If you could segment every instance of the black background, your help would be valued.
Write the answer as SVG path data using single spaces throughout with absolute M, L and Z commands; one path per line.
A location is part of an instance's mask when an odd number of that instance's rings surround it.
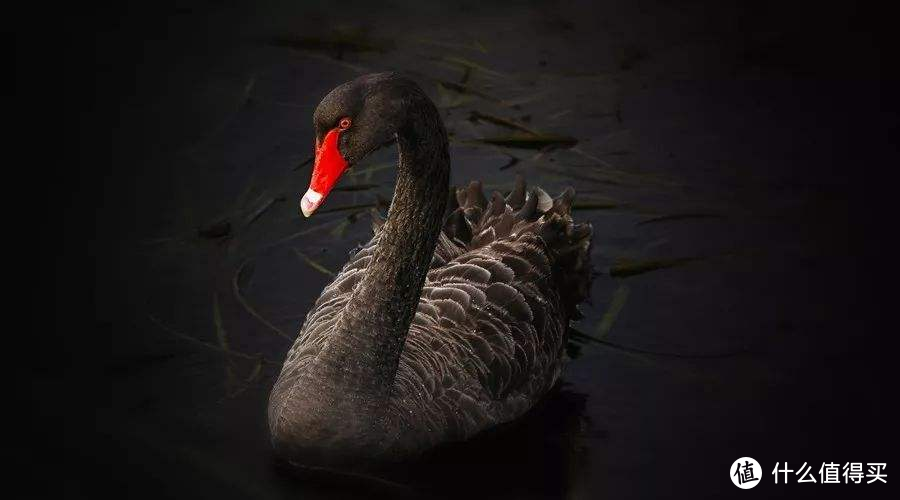
M 26 302 L 7 311 L 5 332 L 16 390 L 24 388 L 28 399 L 20 406 L 7 408 L 7 413 L 24 414 L 28 424 L 12 431 L 24 440 L 20 461 L 38 488 L 67 484 L 71 495 L 108 489 L 121 496 L 172 494 L 173 488 L 157 489 L 157 482 L 180 485 L 179 496 L 213 494 L 193 477 L 165 477 L 165 473 L 120 459 L 126 453 L 94 427 L 91 406 L 79 394 L 104 390 L 93 369 L 107 357 L 109 338 L 119 333 L 95 313 L 97 296 L 115 295 L 115 290 L 98 290 L 98 284 L 116 282 L 109 274 L 122 272 L 105 264 L 115 257 L 118 235 L 142 209 L 135 201 L 144 173 L 123 167 L 122 159 L 153 146 L 158 124 L 149 124 L 129 105 L 158 94 L 169 68 L 179 66 L 180 46 L 207 44 L 202 12 L 219 9 L 218 1 L 52 5 L 32 4 L 5 14 L 6 29 L 12 29 L 12 91 L 8 98 L 6 177 L 6 246 L 18 255 L 5 261 L 13 277 L 6 291 Z M 894 28 L 886 12 L 865 5 L 782 2 L 735 2 L 728 13 L 738 12 L 748 30 L 781 29 L 791 34 L 776 49 L 755 56 L 763 67 L 776 67 L 804 82 L 796 98 L 804 116 L 786 118 L 805 124 L 827 152 L 806 163 L 799 154 L 793 177 L 838 179 L 836 219 L 823 217 L 814 233 L 827 234 L 822 243 L 842 245 L 830 268 L 819 269 L 816 283 L 830 290 L 834 300 L 821 304 L 823 317 L 839 316 L 850 320 L 821 323 L 817 341 L 837 349 L 809 349 L 827 354 L 798 357 L 796 373 L 807 374 L 798 384 L 806 393 L 781 393 L 764 401 L 759 413 L 777 415 L 780 424 L 769 429 L 769 439 L 753 457 L 772 464 L 787 446 L 798 455 L 840 461 L 888 461 L 888 484 L 894 482 L 895 390 L 896 276 L 897 185 L 891 179 L 896 166 L 896 55 L 887 48 Z M 170 18 L 190 12 L 195 34 L 167 44 L 146 43 L 167 37 L 164 27 Z M 688 442 L 672 467 L 685 467 L 684 474 L 699 474 L 706 458 L 693 455 L 693 446 Z M 773 131 L 760 128 L 742 140 L 765 147 Z M 658 495 L 704 493 L 672 491 L 659 483 Z M 722 422 L 739 436 L 742 421 Z M 371 17 L 392 15 L 371 3 Z M 722 14 L 721 6 L 709 11 L 711 25 Z M 873 493 L 874 487 L 852 491 L 853 496 Z M 640 481 L 654 481 L 652 469 Z M 53 382 L 32 385 L 36 378 Z M 654 19 L 665 26 L 666 17 Z

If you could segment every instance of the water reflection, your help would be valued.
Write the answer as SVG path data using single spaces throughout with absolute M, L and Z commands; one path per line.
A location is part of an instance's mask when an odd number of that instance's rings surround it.
M 584 437 L 588 434 L 591 423 L 585 412 L 587 395 L 573 391 L 566 382 L 561 382 L 523 418 L 486 431 L 470 441 L 443 445 L 414 460 L 352 474 L 298 467 L 279 461 L 274 463 L 280 477 L 290 484 L 289 488 L 305 495 L 319 493 L 330 498 L 354 498 L 362 496 L 384 498 L 418 498 L 424 496 L 433 498 L 476 497 L 505 498 L 541 498 L 565 496 L 588 467 L 588 450 Z

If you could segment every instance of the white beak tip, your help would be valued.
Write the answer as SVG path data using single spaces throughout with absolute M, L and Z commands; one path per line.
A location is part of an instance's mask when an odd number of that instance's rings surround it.
M 305 217 L 309 217 L 314 213 L 321 203 L 324 196 L 310 188 L 302 198 L 300 204 L 301 211 Z

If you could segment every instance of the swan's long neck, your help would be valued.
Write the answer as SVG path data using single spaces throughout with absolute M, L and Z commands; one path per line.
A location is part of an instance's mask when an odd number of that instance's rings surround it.
M 313 368 L 323 391 L 336 397 L 335 405 L 354 413 L 376 417 L 388 400 L 408 329 L 416 310 L 423 285 L 441 229 L 449 185 L 449 157 L 446 133 L 437 110 L 425 96 L 410 112 L 408 121 L 397 133 L 399 156 L 397 183 L 388 216 L 379 234 L 377 246 L 364 278 L 356 288 Z

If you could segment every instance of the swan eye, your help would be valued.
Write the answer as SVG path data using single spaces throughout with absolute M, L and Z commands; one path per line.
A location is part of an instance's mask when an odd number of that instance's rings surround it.
M 350 118 L 348 117 L 344 117 L 346 118 L 342 118 L 339 122 L 339 129 L 341 130 L 345 130 L 349 128 L 351 124 L 352 123 Z

